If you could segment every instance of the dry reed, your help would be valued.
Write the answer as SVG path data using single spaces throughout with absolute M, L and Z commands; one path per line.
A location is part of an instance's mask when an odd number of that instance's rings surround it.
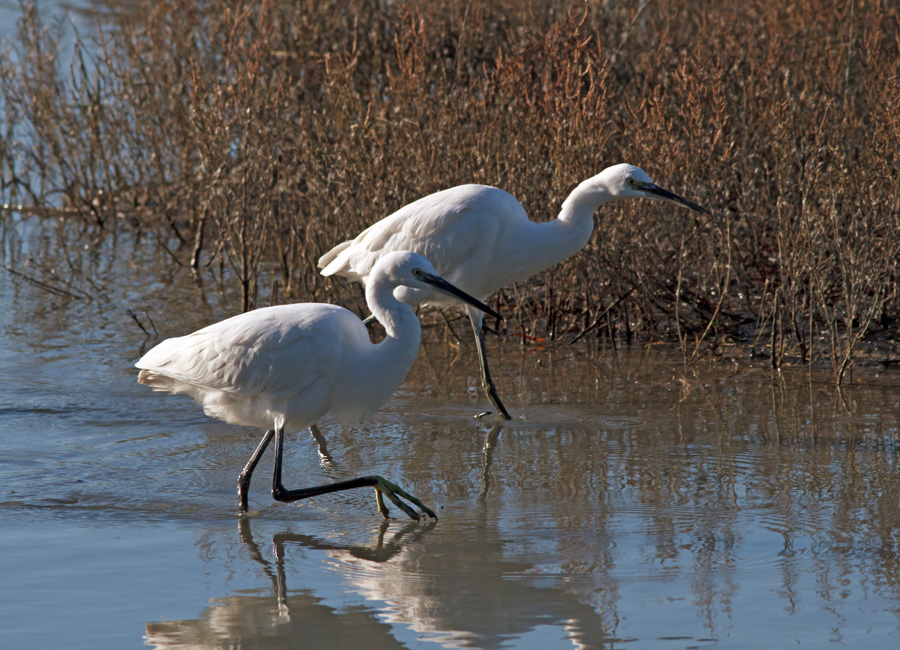
M 423 194 L 468 181 L 497 185 L 514 194 L 538 221 L 554 216 L 570 188 L 609 164 L 626 161 L 642 166 L 663 185 L 713 209 L 712 220 L 642 201 L 601 209 L 596 236 L 582 253 L 495 298 L 506 316 L 505 331 L 577 339 L 678 341 L 689 358 L 736 342 L 781 363 L 828 361 L 840 383 L 866 337 L 879 332 L 897 339 L 900 244 L 900 9 L 888 1 L 708 2 L 689 1 L 600 3 L 439 1 L 187 2 L 164 0 L 102 23 L 99 39 L 60 53 L 58 32 L 45 27 L 33 5 L 24 5 L 18 36 L 0 62 L 0 200 L 64 208 L 102 233 L 125 227 L 151 231 L 177 262 L 203 272 L 217 266 L 240 286 L 244 310 L 274 300 L 327 300 L 362 309 L 359 288 L 317 275 L 314 260 L 331 246 Z

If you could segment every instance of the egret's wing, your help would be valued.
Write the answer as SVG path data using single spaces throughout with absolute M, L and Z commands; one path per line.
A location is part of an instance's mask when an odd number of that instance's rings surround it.
M 318 262 L 323 275 L 341 275 L 357 281 L 363 281 L 379 258 L 387 252 L 407 250 L 421 254 L 433 264 L 438 273 L 453 283 L 455 270 L 465 267 L 470 260 L 478 258 L 485 259 L 484 248 L 493 245 L 503 224 L 502 216 L 512 210 L 516 217 L 527 220 L 527 215 L 513 196 L 497 188 L 475 185 L 463 185 L 427 196 L 404 207 L 360 233 L 355 239 L 341 243 L 322 257 Z
M 367 337 L 364 326 L 354 314 L 338 306 L 319 304 L 301 304 L 265 308 L 230 318 L 186 336 L 165 340 L 147 353 L 135 364 L 139 368 L 180 382 L 237 395 L 265 395 L 273 399 L 301 392 L 309 386 L 324 379 L 340 360 L 342 349 L 349 338 Z

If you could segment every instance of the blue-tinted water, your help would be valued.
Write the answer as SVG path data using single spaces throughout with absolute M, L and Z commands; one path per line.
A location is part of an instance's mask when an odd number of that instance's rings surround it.
M 181 334 L 233 313 L 238 302 L 208 278 L 198 283 L 147 240 L 125 230 L 99 238 L 75 224 L 2 213 L 0 217 L 0 255 L 12 271 L 0 274 L 0 648 L 554 648 L 668 648 L 895 647 L 900 639 L 900 484 L 897 480 L 900 378 L 897 370 L 858 372 L 841 392 L 834 391 L 828 371 L 777 373 L 741 362 L 683 365 L 678 354 L 650 348 L 599 352 L 561 345 L 540 349 L 489 339 L 496 381 L 515 420 L 500 427 L 471 416 L 487 404 L 478 391 L 478 365 L 469 339 L 457 344 L 441 325 L 430 329 L 413 374 L 373 420 L 346 429 L 322 422 L 326 450 L 304 431 L 288 439 L 285 480 L 290 488 L 378 472 L 401 484 L 438 512 L 438 524 L 417 524 L 400 517 L 383 522 L 368 491 L 327 496 L 291 505 L 275 504 L 268 495 L 268 455 L 253 482 L 250 516 L 238 516 L 235 480 L 261 433 L 208 420 L 189 400 L 154 393 L 136 383 L 133 362 L 161 337 Z M 0 1 L 0 38 L 9 35 L 19 4 Z M 82 34 L 92 23 L 82 12 L 74 20 Z M 51 15 L 59 2 L 41 4 Z
M 97 240 L 80 234 L 79 225 L 7 215 L 2 236 L 4 263 L 32 280 L 6 272 L 0 281 L 0 546 L 4 593 L 0 609 L 0 646 L 5 648 L 272 647 L 672 648 L 814 646 L 893 647 L 900 638 L 898 436 L 898 372 L 859 372 L 843 391 L 834 391 L 828 373 L 779 373 L 735 361 L 683 366 L 678 355 L 653 348 L 593 352 L 563 345 L 536 349 L 490 340 L 497 381 L 517 419 L 500 427 L 471 416 L 486 405 L 478 390 L 478 368 L 470 341 L 455 342 L 441 325 L 426 330 L 426 343 L 411 376 L 384 410 L 369 422 L 345 429 L 324 421 L 325 450 L 306 431 L 290 436 L 286 450 L 286 484 L 300 487 L 376 472 L 395 480 L 438 512 L 438 524 L 416 524 L 399 517 L 383 523 L 367 489 L 283 506 L 268 497 L 268 455 L 253 482 L 250 517 L 238 517 L 235 480 L 261 433 L 209 420 L 186 398 L 162 395 L 136 383 L 132 364 L 158 336 L 179 335 L 230 313 L 237 301 L 171 266 L 151 242 L 127 232 Z M 63 287 L 75 297 L 52 292 L 46 286 Z

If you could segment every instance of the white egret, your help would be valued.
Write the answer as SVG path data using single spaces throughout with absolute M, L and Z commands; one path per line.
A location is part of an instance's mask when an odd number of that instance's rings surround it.
M 157 390 L 189 395 L 202 405 L 206 414 L 230 423 L 263 428 L 268 430 L 239 476 L 238 487 L 240 510 L 247 510 L 247 497 L 252 473 L 273 436 L 275 440 L 275 460 L 272 493 L 275 500 L 290 502 L 332 492 L 367 486 L 375 488 L 378 511 L 388 517 L 382 494 L 414 520 L 420 516 L 399 498 L 404 498 L 434 519 L 436 514 L 413 496 L 379 476 L 367 476 L 327 485 L 287 491 L 281 481 L 284 430 L 310 427 L 327 414 L 346 424 L 369 416 L 382 406 L 406 377 L 416 357 L 421 339 L 421 326 L 412 308 L 394 298 L 395 289 L 401 286 L 445 293 L 499 318 L 493 310 L 439 277 L 430 262 L 413 252 L 396 252 L 382 257 L 370 272 L 365 292 L 368 307 L 387 331 L 386 339 L 373 345 L 363 322 L 350 311 L 332 304 L 308 303 L 266 307 L 229 318 L 186 336 L 164 340 L 148 352 L 135 364 L 141 371 L 137 380 Z
M 338 275 L 367 284 L 378 259 L 392 251 L 409 250 L 427 256 L 443 278 L 483 301 L 502 287 L 525 279 L 575 254 L 587 244 L 593 231 L 593 214 L 602 205 L 614 199 L 641 198 L 671 201 L 706 214 L 709 210 L 657 186 L 642 169 L 631 165 L 619 163 L 576 186 L 565 201 L 557 218 L 547 222 L 531 222 L 520 203 L 509 193 L 494 187 L 470 184 L 447 189 L 417 200 L 371 226 L 356 237 L 338 245 L 321 257 L 318 263 L 323 275 Z M 484 344 L 483 313 L 471 307 L 465 307 L 475 333 L 485 393 L 504 419 L 511 419 L 498 395 L 490 375 Z M 459 306 L 453 299 L 426 289 L 409 287 L 398 289 L 397 296 L 401 301 L 414 306 L 421 304 L 439 307 Z

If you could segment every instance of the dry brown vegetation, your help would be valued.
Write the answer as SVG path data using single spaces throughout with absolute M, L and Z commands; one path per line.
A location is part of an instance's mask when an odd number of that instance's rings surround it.
M 600 209 L 597 234 L 585 251 L 522 285 L 506 289 L 495 298 L 506 317 L 502 329 L 566 340 L 678 340 L 688 357 L 738 341 L 780 363 L 828 360 L 840 382 L 865 336 L 897 334 L 900 247 L 900 11 L 896 2 L 840 0 L 718 2 L 686 0 L 603 3 L 436 1 L 192 2 L 161 0 L 120 18 L 105 19 L 100 41 L 60 53 L 56 34 L 28 7 L 0 70 L 0 198 L 3 202 L 58 206 L 102 233 L 125 227 L 151 231 L 179 264 L 222 274 L 241 285 L 244 309 L 266 302 L 321 299 L 363 309 L 359 288 L 318 275 L 315 260 L 333 245 L 423 194 L 461 183 L 478 182 L 506 188 L 539 220 L 551 218 L 577 182 L 618 161 L 639 164 L 662 185 L 712 209 L 711 220 L 671 207 L 636 201 Z

